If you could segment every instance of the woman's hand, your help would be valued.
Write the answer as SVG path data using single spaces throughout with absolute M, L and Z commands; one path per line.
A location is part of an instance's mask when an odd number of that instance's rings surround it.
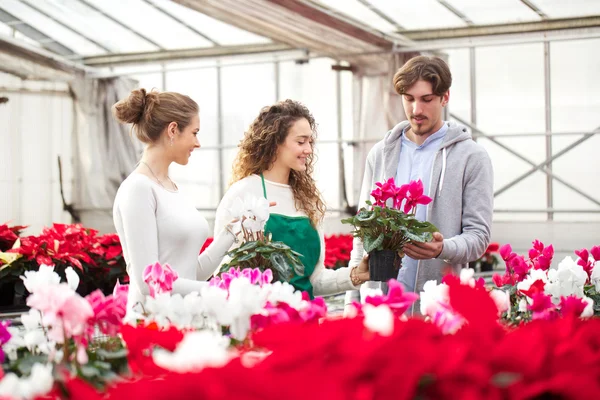
M 369 263 L 368 264 L 369 256 L 367 253 L 363 258 L 358 266 L 353 268 L 351 272 L 351 277 L 352 283 L 356 286 L 361 284 L 369 280 L 370 280 Z

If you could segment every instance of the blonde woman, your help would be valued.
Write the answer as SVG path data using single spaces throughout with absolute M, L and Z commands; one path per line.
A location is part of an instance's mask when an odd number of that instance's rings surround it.
M 283 242 L 302 255 L 301 260 L 305 268 L 304 274 L 294 276 L 290 282 L 296 289 L 307 291 L 310 296 L 334 294 L 353 289 L 369 279 L 369 274 L 366 259 L 358 267 L 333 270 L 324 269 L 325 249 L 322 222 L 326 209 L 312 176 L 314 159 L 313 149 L 316 133 L 314 117 L 305 106 L 295 101 L 286 100 L 262 109 L 241 141 L 239 152 L 233 164 L 232 184 L 219 205 L 216 214 L 216 228 L 232 218 L 228 213 L 234 200 L 247 194 L 265 198 L 277 204 L 270 208 L 270 216 L 264 230 L 272 235 L 272 240 Z
M 212 244 L 198 257 L 199 251 L 209 235 L 209 228 L 206 219 L 186 200 L 168 174 L 168 168 L 172 162 L 186 166 L 193 151 L 200 146 L 198 135 L 200 130 L 199 107 L 190 97 L 174 92 L 147 92 L 139 88 L 113 106 L 113 114 L 120 123 L 131 123 L 138 139 L 147 145 L 137 167 L 120 185 L 113 206 L 114 223 L 121 242 L 130 280 L 128 311 L 150 293 L 143 277 L 145 267 L 154 263 L 169 264 L 180 276 L 173 285 L 173 292 L 183 294 L 199 291 L 218 266 L 226 252 L 234 242 L 234 237 L 224 223 L 218 231 Z

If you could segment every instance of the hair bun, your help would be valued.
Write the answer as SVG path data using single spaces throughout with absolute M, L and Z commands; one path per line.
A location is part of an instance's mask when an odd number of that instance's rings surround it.
M 133 90 L 127 98 L 116 103 L 113 107 L 113 113 L 118 121 L 125 123 L 130 123 L 137 124 L 141 122 L 144 117 L 148 118 L 154 107 L 158 102 L 158 92 L 152 91 L 149 93 L 143 88 Z

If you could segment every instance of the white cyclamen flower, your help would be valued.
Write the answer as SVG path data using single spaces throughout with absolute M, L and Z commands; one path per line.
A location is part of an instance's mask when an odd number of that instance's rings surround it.
M 558 304 L 562 296 L 567 297 L 573 295 L 577 297 L 582 298 L 584 294 L 583 288 L 588 277 L 582 266 L 578 265 L 572 258 L 568 256 L 560 262 L 557 269 L 552 269 L 548 271 L 548 282 L 545 286 L 545 293 L 551 295 L 553 303 Z
M 76 291 L 79 285 L 80 281 L 78 274 L 72 269 L 74 268 L 70 267 L 70 266 L 66 268 L 65 273 L 67 280 L 68 286 L 74 291 Z
M 50 266 L 42 264 L 37 271 L 25 271 L 23 276 L 19 277 L 23 280 L 25 288 L 27 289 L 29 293 L 34 293 L 39 287 L 51 285 L 56 285 L 60 284 L 60 276 L 54 272 L 54 266 Z
M 160 349 L 155 350 L 152 356 L 155 363 L 159 366 L 168 370 L 181 373 L 199 370 L 206 367 L 222 367 L 228 362 L 231 356 L 228 351 L 228 347 L 230 343 L 229 339 L 216 332 L 208 330 L 201 330 L 186 333 L 183 339 L 177 346 L 174 352 L 170 352 L 166 350 Z
M 596 292 L 600 292 L 600 261 L 598 261 L 593 264 L 593 267 L 590 279 L 591 283 L 595 285 Z
M 390 336 L 394 330 L 394 314 L 387 305 L 383 304 L 376 306 L 365 304 L 362 309 L 364 314 L 364 318 L 363 323 L 366 328 L 373 332 L 379 333 L 382 336 Z
M 0 381 L 0 397 L 4 397 L 14 399 L 30 399 L 47 394 L 51 390 L 53 385 L 52 366 L 51 364 L 46 365 L 37 363 L 32 366 L 30 376 L 20 378 L 12 372 L 5 375 Z
M 531 269 L 525 279 L 517 284 L 517 289 L 521 291 L 526 291 L 530 289 L 531 285 L 535 283 L 536 281 L 541 280 L 545 285 L 548 281 L 548 277 L 547 272 L 541 269 Z

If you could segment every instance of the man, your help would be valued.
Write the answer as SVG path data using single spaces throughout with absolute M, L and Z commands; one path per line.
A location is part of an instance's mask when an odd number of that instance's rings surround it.
M 410 243 L 405 245 L 405 255 L 398 279 L 407 290 L 419 293 L 427 280 L 435 280 L 439 282 L 449 266 L 456 274 L 468 262 L 478 259 L 485 251 L 489 243 L 493 209 L 493 172 L 490 158 L 484 149 L 474 141 L 465 127 L 457 123 L 443 121 L 442 114 L 449 100 L 452 77 L 447 64 L 438 57 L 418 56 L 411 59 L 395 74 L 393 82 L 396 92 L 401 95 L 405 113 L 408 119 L 398 124 L 379 142 L 368 153 L 358 206 L 364 206 L 377 182 L 394 177 L 397 187 L 419 178 L 423 181 L 424 190 L 433 200 L 428 206 L 418 205 L 415 217 L 433 223 L 439 230 L 428 243 Z M 349 266 L 357 266 L 363 256 L 363 247 L 360 239 L 355 238 Z M 356 292 L 347 292 L 347 301 L 356 296 Z M 419 309 L 413 306 L 413 313 Z

